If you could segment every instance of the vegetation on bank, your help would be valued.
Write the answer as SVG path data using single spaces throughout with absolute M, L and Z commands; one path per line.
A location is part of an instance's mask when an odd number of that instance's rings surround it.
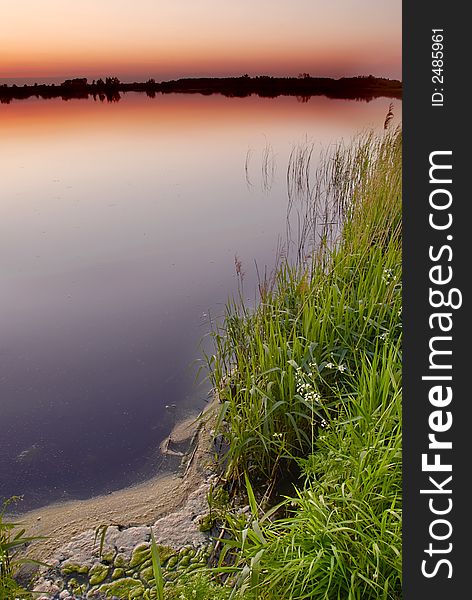
M 26 561 L 18 556 L 18 552 L 27 544 L 37 538 L 26 537 L 24 529 L 18 524 L 5 519 L 5 514 L 6 510 L 11 503 L 15 502 L 19 498 L 13 497 L 4 503 L 0 510 L 0 600 L 11 600 L 16 599 L 31 600 L 31 594 L 16 582 L 15 575 L 20 565 L 30 561 Z
M 217 351 L 210 360 L 214 386 L 219 392 L 221 404 L 218 432 L 228 441 L 226 480 L 247 489 L 251 510 L 250 519 L 228 514 L 224 525 L 231 534 L 220 562 L 221 571 L 237 576 L 234 596 L 268 599 L 396 599 L 401 597 L 401 217 L 401 131 L 387 132 L 382 137 L 365 136 L 348 149 L 337 148 L 324 165 L 324 181 L 331 185 L 317 188 L 314 204 L 328 188 L 345 218 L 342 233 L 333 250 L 324 245 L 307 265 L 281 265 L 272 286 L 263 288 L 259 306 L 252 312 L 236 302 L 228 306 L 224 327 L 214 333 Z M 295 485 L 277 509 L 267 509 L 267 501 L 289 481 Z M 225 551 L 234 564 L 225 564 Z

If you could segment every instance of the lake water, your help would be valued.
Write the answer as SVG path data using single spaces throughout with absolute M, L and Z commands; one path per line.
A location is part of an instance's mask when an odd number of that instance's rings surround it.
M 382 97 L 368 103 L 313 97 L 304 103 L 284 96 L 274 99 L 187 95 L 147 96 L 129 93 L 115 104 L 90 100 L 27 100 L 0 105 L 0 498 L 23 494 L 23 509 L 59 500 L 90 497 L 140 481 L 166 467 L 156 448 L 178 418 L 202 408 L 207 400 L 208 384 L 195 382 L 202 339 L 210 330 L 209 317 L 221 316 L 226 299 L 237 290 L 235 256 L 242 263 L 245 296 L 253 300 L 257 282 L 255 260 L 261 271 L 272 268 L 278 245 L 285 234 L 287 205 L 286 170 L 291 149 L 307 139 L 320 149 L 369 127 L 381 130 L 391 100 Z M 401 114 L 401 101 L 393 102 L 397 122 Z

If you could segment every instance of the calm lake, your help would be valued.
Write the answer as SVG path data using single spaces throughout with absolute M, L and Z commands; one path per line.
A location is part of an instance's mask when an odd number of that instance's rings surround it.
M 314 97 L 303 103 L 291 96 L 273 99 L 188 95 L 158 95 L 154 98 L 129 92 L 116 104 L 90 100 L 23 100 L 0 107 L 0 498 L 23 494 L 20 510 L 70 498 L 85 498 L 136 483 L 167 467 L 157 448 L 177 419 L 202 409 L 208 397 L 208 384 L 195 382 L 204 336 L 210 331 L 209 317 L 221 317 L 226 300 L 237 290 L 235 258 L 242 263 L 245 296 L 255 299 L 257 283 L 256 261 L 260 272 L 273 267 L 278 246 L 285 236 L 287 207 L 286 168 L 293 147 L 308 140 L 319 150 L 368 128 L 382 129 L 391 100 L 383 97 L 367 103 Z M 401 101 L 393 101 L 396 123 L 401 119 Z

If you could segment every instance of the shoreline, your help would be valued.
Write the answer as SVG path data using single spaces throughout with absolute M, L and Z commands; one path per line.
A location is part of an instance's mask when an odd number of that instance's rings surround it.
M 36 560 L 47 562 L 60 548 L 85 531 L 96 528 L 105 524 L 125 528 L 152 525 L 156 520 L 178 511 L 183 507 L 190 494 L 202 486 L 208 476 L 211 459 L 211 436 L 208 426 L 208 416 L 214 405 L 214 401 L 199 415 L 190 417 L 176 424 L 170 435 L 159 444 L 161 452 L 181 457 L 180 466 L 176 472 L 158 474 L 150 479 L 107 494 L 95 496 L 88 499 L 53 503 L 15 516 L 15 520 L 25 528 L 28 536 L 40 536 L 45 538 L 30 543 L 23 556 Z M 206 414 L 205 420 L 200 418 Z

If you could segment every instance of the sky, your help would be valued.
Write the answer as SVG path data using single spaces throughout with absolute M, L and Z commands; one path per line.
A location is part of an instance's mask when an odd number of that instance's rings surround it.
M 295 76 L 302 72 L 317 76 L 373 75 L 401 79 L 401 0 L 82 0 L 75 2 L 60 0 L 0 0 L 0 79 L 45 81 L 52 78 L 117 76 L 123 81 L 136 81 L 154 77 L 157 81 L 181 77 L 240 75 L 244 73 Z

